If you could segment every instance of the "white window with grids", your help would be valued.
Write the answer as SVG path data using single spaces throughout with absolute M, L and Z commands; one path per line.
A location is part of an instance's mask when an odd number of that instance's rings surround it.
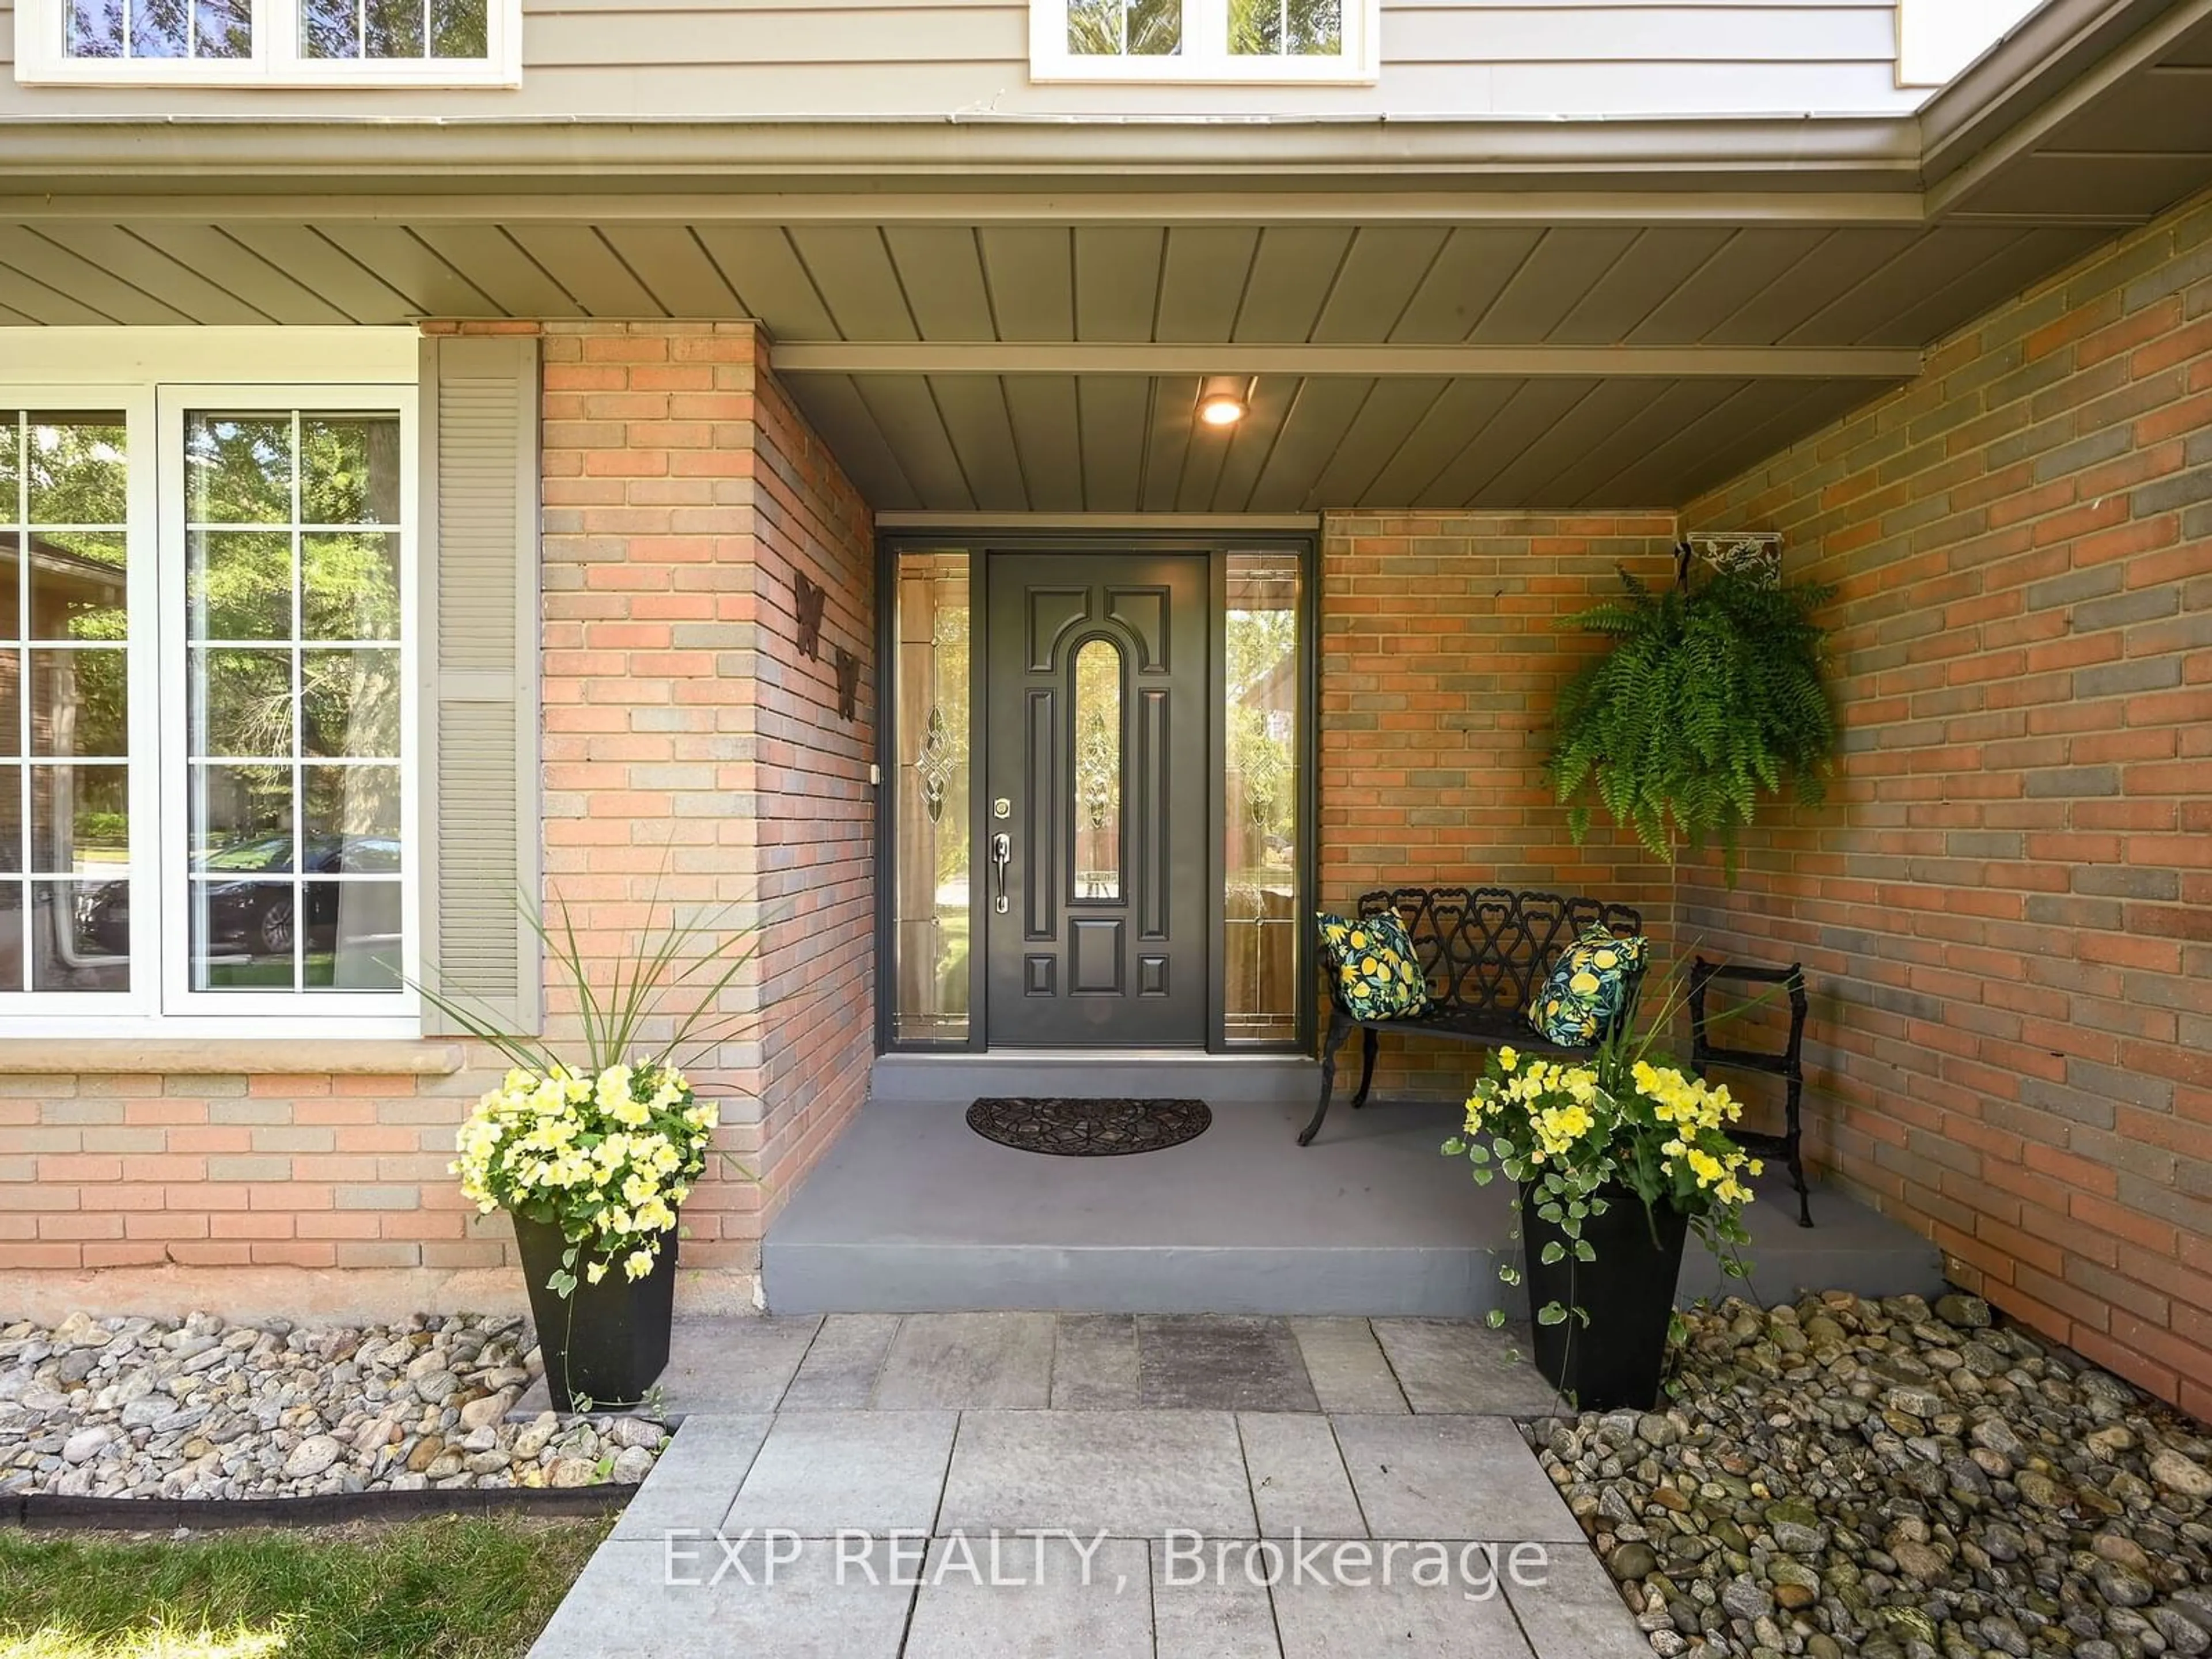
M 68 83 L 302 86 L 512 86 L 520 83 L 520 0 L 19 0 L 16 13 L 16 76 L 23 83 Z
M 418 847 L 414 657 L 415 390 L 410 386 L 162 386 L 98 404 L 0 386 L 0 1030 L 144 1029 L 264 1034 L 274 1016 L 327 1036 L 336 1018 L 360 1035 L 411 1035 L 415 1028 Z
M 1379 0 L 1031 0 L 1031 74 L 1038 81 L 1158 81 L 1349 83 L 1372 82 L 1379 74 Z

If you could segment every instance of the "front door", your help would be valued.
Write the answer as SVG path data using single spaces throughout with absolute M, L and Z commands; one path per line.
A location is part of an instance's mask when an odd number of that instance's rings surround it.
M 1207 1008 L 1206 909 L 1208 562 L 1204 554 L 994 554 L 988 563 L 984 844 L 988 1027 L 991 1046 L 1204 1046 Z

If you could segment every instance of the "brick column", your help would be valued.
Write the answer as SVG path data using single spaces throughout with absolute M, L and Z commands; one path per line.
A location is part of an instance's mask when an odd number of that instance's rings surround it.
M 568 901 L 587 951 L 617 953 L 646 925 L 654 894 L 693 917 L 728 904 L 732 921 L 759 927 L 758 954 L 731 988 L 728 1012 L 752 1015 L 696 1079 L 722 1095 L 730 1164 L 712 1169 L 685 1208 L 687 1267 L 752 1270 L 763 1224 L 864 1097 L 872 1048 L 873 965 L 873 550 L 868 510 L 769 371 L 763 342 L 749 324 L 544 324 L 544 837 L 549 896 Z M 828 592 L 817 656 L 799 652 L 794 580 L 800 574 Z M 848 653 L 858 681 L 853 715 L 841 713 L 837 652 Z M 573 1018 L 573 994 L 552 986 L 554 1022 Z

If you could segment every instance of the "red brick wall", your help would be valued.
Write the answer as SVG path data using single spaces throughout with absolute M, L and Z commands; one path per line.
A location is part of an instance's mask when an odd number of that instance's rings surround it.
M 757 956 L 732 988 L 726 1006 L 748 1018 L 701 1078 L 723 1097 L 728 1166 L 713 1166 L 685 1208 L 684 1263 L 695 1267 L 753 1269 L 766 1208 L 779 1202 L 865 1094 L 872 1036 L 872 819 L 866 777 L 872 747 L 872 539 L 867 508 L 769 373 L 763 342 L 746 323 L 562 324 L 544 325 L 545 847 L 549 889 L 575 905 L 586 949 L 617 951 L 646 921 L 653 892 L 694 914 L 734 902 L 730 921 L 760 927 Z M 829 593 L 817 659 L 799 653 L 793 574 L 802 571 Z M 860 690 L 854 719 L 840 714 L 835 663 L 840 646 L 858 658 Z
M 1319 885 L 1323 905 L 1346 908 L 1364 890 L 1391 885 L 1492 885 L 1601 896 L 1642 908 L 1648 933 L 1664 940 L 1672 900 L 1669 874 L 1628 836 L 1601 822 L 1577 848 L 1542 774 L 1546 722 L 1559 689 L 1596 642 L 1557 629 L 1558 620 L 1617 590 L 1620 567 L 1654 580 L 1671 574 L 1672 515 L 1583 517 L 1431 514 L 1327 518 L 1322 550 Z M 1377 1086 L 1404 1093 L 1463 1097 L 1480 1058 L 1464 1045 L 1418 1045 L 1396 1038 L 1382 1046 Z
M 769 1011 L 758 1088 L 766 1114 L 764 1158 L 769 1212 L 775 1212 L 865 1097 L 874 1051 L 874 793 L 867 780 L 874 755 L 875 553 L 872 516 L 834 459 L 772 376 L 763 373 L 757 385 L 753 535 L 757 634 L 755 730 L 761 897 L 770 918 L 761 997 Z M 810 661 L 797 652 L 793 570 L 828 590 L 817 659 Z M 836 652 L 841 647 L 857 661 L 855 718 L 839 715 Z
M 1681 931 L 1763 958 L 1803 959 L 1816 987 L 1808 1115 L 1820 1156 L 1855 1190 L 1936 1238 L 1960 1278 L 2008 1310 L 2205 1418 L 2212 1413 L 2212 198 L 2107 247 L 1942 344 L 1921 379 L 1693 504 L 1686 527 L 1774 527 L 1787 535 L 1789 573 L 1835 583 L 1835 683 L 1847 735 L 1838 786 L 1824 809 L 1780 812 L 1749 844 L 1739 886 L 1728 890 L 1711 859 L 1685 866 L 1679 892 Z
M 761 953 L 726 1000 L 732 1014 L 758 1014 L 695 1076 L 724 1099 L 724 1146 L 764 1176 L 770 1208 L 793 1184 L 864 1095 L 872 1048 L 872 818 L 866 779 L 872 744 L 872 540 L 867 509 L 775 381 L 747 324 L 467 325 L 471 331 L 543 334 L 544 830 L 548 892 L 568 902 L 586 954 L 613 955 L 672 901 L 693 916 L 729 900 L 766 923 Z M 455 1126 L 497 1070 L 495 1057 L 478 1051 L 458 1074 L 302 1076 L 257 1073 L 0 1076 L 0 1268 L 186 1267 L 414 1269 L 394 1306 L 441 1300 L 426 1270 L 501 1269 L 512 1246 L 504 1217 L 477 1218 L 448 1174 Z M 718 1164 L 686 1205 L 686 1267 L 749 1270 L 757 1266 L 763 1188 Z M 819 660 L 796 653 L 793 571 L 804 570 L 829 592 Z M 834 651 L 840 645 L 860 659 L 855 717 L 838 713 Z M 574 1000 L 549 987 L 549 1034 L 574 1037 Z M 510 1273 L 496 1272 L 471 1289 L 476 1304 L 520 1293 Z

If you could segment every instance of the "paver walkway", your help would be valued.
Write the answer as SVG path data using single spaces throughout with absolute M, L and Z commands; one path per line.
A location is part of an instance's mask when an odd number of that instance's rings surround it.
M 675 1439 L 532 1650 L 537 1658 L 821 1656 L 823 1659 L 968 1659 L 1068 1655 L 1087 1659 L 1363 1659 L 1370 1655 L 1468 1656 L 1470 1659 L 1648 1659 L 1650 1650 L 1513 1419 L 1553 1405 L 1506 1334 L 1452 1322 L 1061 1316 L 998 1313 L 706 1322 L 684 1330 L 677 1375 L 691 1407 Z

